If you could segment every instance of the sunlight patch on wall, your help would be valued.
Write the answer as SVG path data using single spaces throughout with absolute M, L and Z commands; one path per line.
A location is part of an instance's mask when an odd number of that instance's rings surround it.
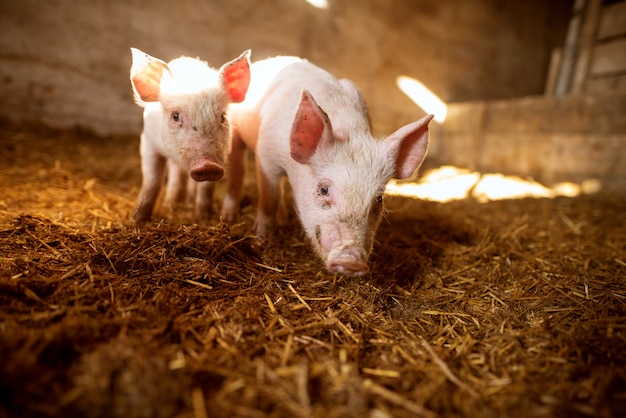
M 447 114 L 447 107 L 445 103 L 422 83 L 415 79 L 407 76 L 400 76 L 396 78 L 396 83 L 400 90 L 412 100 L 415 104 L 421 108 L 427 113 L 434 114 L 434 120 L 439 123 L 443 123 L 445 121 Z
M 553 198 L 558 196 L 573 197 L 583 194 L 592 194 L 600 191 L 601 185 L 599 181 L 590 179 L 580 184 L 568 182 L 559 183 L 552 187 L 547 187 L 533 180 L 529 180 L 514 176 L 506 176 L 502 174 L 483 174 L 451 166 L 444 166 L 429 171 L 417 182 L 397 182 L 393 180 L 387 185 L 386 194 L 409 197 L 440 202 L 445 202 L 464 199 L 470 197 L 474 198 L 481 202 L 486 202 L 496 200 L 530 198 Z
M 327 9 L 328 7 L 328 0 L 306 0 L 306 2 L 315 7 L 319 9 Z

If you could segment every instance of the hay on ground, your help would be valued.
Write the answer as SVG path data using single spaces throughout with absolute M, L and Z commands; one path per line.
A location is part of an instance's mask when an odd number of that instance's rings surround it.
M 215 219 L 197 224 L 188 207 L 171 214 L 156 213 L 154 222 L 137 227 L 128 223 L 140 180 L 137 138 L 99 138 L 82 131 L 58 131 L 37 127 L 17 127 L 3 122 L 0 165 L 0 416 L 181 417 L 288 417 L 584 416 L 617 417 L 626 415 L 626 198 L 611 196 L 505 201 L 482 204 L 469 200 L 444 204 L 390 197 L 371 261 L 372 274 L 356 279 L 328 273 L 313 256 L 294 216 L 289 213 L 270 244 L 259 244 L 250 234 L 255 199 L 253 185 L 246 184 L 247 203 L 239 225 L 226 225 Z

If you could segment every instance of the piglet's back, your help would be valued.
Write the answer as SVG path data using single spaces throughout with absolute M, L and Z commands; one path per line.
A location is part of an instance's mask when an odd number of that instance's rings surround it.
M 279 57 L 258 62 L 252 65 L 253 75 L 258 81 L 254 95 L 250 97 L 250 103 L 254 102 L 254 106 L 263 121 L 270 121 L 274 124 L 291 125 L 293 113 L 284 110 L 297 108 L 303 90 L 309 91 L 319 105 L 328 115 L 336 135 L 342 139 L 347 139 L 348 132 L 369 131 L 370 123 L 366 104 L 356 85 L 352 82 L 346 79 L 339 80 L 325 70 L 305 60 L 289 57 Z

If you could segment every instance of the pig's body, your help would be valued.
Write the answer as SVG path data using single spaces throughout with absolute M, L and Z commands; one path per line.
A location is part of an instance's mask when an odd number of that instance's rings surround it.
M 368 272 L 367 261 L 383 211 L 383 195 L 386 184 L 392 177 L 403 178 L 410 176 L 420 164 L 427 150 L 429 116 L 406 126 L 382 141 L 372 137 L 366 105 L 356 86 L 348 80 L 337 80 L 329 73 L 304 60 L 280 57 L 252 64 L 252 81 L 248 98 L 243 103 L 232 106 L 231 115 L 234 128 L 228 189 L 222 212 L 224 220 L 233 221 L 236 216 L 244 171 L 243 158 L 244 143 L 255 151 L 259 197 L 256 225 L 257 236 L 266 237 L 273 231 L 280 194 L 279 183 L 281 176 L 286 175 L 291 183 L 296 209 L 304 229 L 314 248 L 330 271 L 359 276 Z M 278 67 L 273 73 L 267 68 Z M 267 78 L 258 73 L 270 74 Z
M 149 220 L 157 199 L 166 169 L 169 175 L 164 205 L 172 207 L 186 191 L 195 196 L 197 213 L 201 216 L 209 216 L 211 206 L 213 183 L 223 177 L 225 160 L 230 147 L 231 129 L 226 115 L 228 105 L 233 102 L 239 102 L 244 99 L 250 79 L 249 70 L 248 51 L 217 70 L 211 68 L 204 62 L 190 57 L 182 57 L 167 63 L 152 57 L 136 49 L 131 49 L 133 57 L 130 78 L 137 103 L 144 108 L 144 127 L 141 137 L 142 184 L 133 218 L 134 222 Z M 197 184 L 191 183 L 190 178 Z

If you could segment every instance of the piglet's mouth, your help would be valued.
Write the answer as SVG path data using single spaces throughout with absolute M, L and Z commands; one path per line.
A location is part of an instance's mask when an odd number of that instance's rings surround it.
M 355 245 L 356 244 L 352 241 L 340 244 L 334 247 L 328 255 L 326 259 L 326 266 L 329 271 L 357 277 L 367 274 L 369 270 L 367 263 L 367 257 L 363 249 Z

